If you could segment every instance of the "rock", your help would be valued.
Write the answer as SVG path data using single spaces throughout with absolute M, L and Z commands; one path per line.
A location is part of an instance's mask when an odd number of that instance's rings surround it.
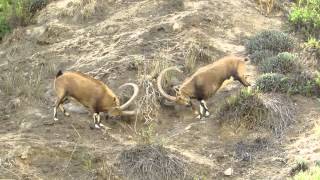
M 81 114 L 85 114 L 89 112 L 82 106 L 76 105 L 72 103 L 67 103 L 69 104 L 65 104 L 64 107 L 65 108 L 67 112 L 73 112 Z
M 231 176 L 233 173 L 233 169 L 231 168 L 229 168 L 225 170 L 224 173 L 225 176 Z
M 30 148 L 32 147 L 28 146 L 26 147 L 25 147 L 23 151 L 20 155 L 20 158 L 25 160 L 26 159 L 28 158 L 30 152 Z
M 181 31 L 182 29 L 182 24 L 176 23 L 174 23 L 172 28 L 173 28 L 174 31 Z
M 19 98 L 15 98 L 9 101 L 9 107 L 10 109 L 14 109 L 18 108 L 21 104 L 21 100 Z

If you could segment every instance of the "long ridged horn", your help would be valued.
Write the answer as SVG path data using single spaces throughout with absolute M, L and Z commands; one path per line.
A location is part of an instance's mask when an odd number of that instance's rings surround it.
M 178 68 L 179 67 L 173 66 L 168 68 L 167 68 L 160 72 L 160 73 L 157 80 L 157 84 L 160 94 L 166 98 L 167 99 L 171 101 L 176 101 L 177 98 L 166 93 L 163 89 L 161 83 L 162 85 L 162 81 L 164 74 L 168 72 L 169 71 L 177 71 L 181 73 L 183 72 Z
M 122 85 L 118 88 L 121 89 L 127 86 L 132 86 L 134 90 L 134 92 L 130 99 L 127 102 L 120 106 L 120 110 L 122 111 L 128 108 L 133 101 L 137 98 L 139 92 L 139 88 L 137 84 L 131 83 L 126 83 Z M 129 113 L 129 111 L 125 111 L 128 113 Z

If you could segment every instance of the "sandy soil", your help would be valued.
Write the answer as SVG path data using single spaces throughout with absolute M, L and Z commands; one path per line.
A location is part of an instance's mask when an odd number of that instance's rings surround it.
M 184 65 L 184 54 L 191 43 L 200 42 L 208 51 L 212 61 L 227 54 L 244 54 L 244 41 L 250 36 L 264 29 L 281 29 L 284 23 L 281 13 L 275 12 L 269 17 L 262 15 L 254 1 L 210 0 L 161 1 L 155 0 L 114 0 L 104 1 L 100 0 L 84 1 L 59 0 L 51 3 L 37 15 L 37 23 L 26 27 L 17 29 L 0 44 L 0 61 L 1 81 L 8 75 L 10 64 L 19 67 L 17 73 L 30 73 L 31 68 L 41 63 L 55 70 L 61 69 L 82 71 L 102 80 L 113 89 L 125 82 L 135 82 L 137 78 L 137 69 L 132 67 L 137 61 L 152 61 L 163 53 L 173 64 Z M 32 101 L 20 96 L 9 96 L 0 90 L 0 178 L 25 179 L 117 179 L 120 171 L 117 167 L 117 157 L 122 150 L 130 148 L 137 143 L 132 128 L 132 123 L 122 120 L 110 120 L 103 122 L 113 129 L 107 132 L 90 129 L 91 117 L 86 110 L 75 105 L 71 106 L 71 117 L 67 118 L 59 114 L 60 121 L 53 123 L 52 110 L 54 99 L 52 85 L 55 72 L 45 73 L 41 82 L 40 101 Z M 289 176 L 290 169 L 297 159 L 302 158 L 312 162 L 320 159 L 319 150 L 320 103 L 316 99 L 297 96 L 293 99 L 298 110 L 295 123 L 280 139 L 267 130 L 257 130 L 237 129 L 220 123 L 214 115 L 216 110 L 223 100 L 241 89 L 239 82 L 228 81 L 208 103 L 212 116 L 204 121 L 200 121 L 194 118 L 189 109 L 177 106 L 173 108 L 163 107 L 160 114 L 159 121 L 155 128 L 156 133 L 155 138 L 164 141 L 164 146 L 184 156 L 192 166 L 197 174 L 208 179 L 284 179 Z M 256 76 L 255 66 L 249 65 L 249 80 L 253 83 Z M 234 175 L 227 177 L 222 172 L 231 167 Z M 200 66 L 209 62 L 196 62 Z

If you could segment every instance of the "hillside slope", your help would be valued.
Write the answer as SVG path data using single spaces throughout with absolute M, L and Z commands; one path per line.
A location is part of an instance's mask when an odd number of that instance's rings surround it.
M 51 3 L 36 15 L 36 24 L 16 29 L 12 34 L 8 35 L 0 46 L 0 79 L 3 83 L 0 92 L 0 178 L 31 179 L 122 179 L 120 171 L 117 167 L 117 157 L 122 150 L 130 148 L 138 142 L 134 138 L 133 125 L 125 121 L 111 120 L 104 122 L 113 129 L 107 132 L 90 129 L 91 115 L 77 105 L 68 105 L 71 114 L 70 118 L 60 116 L 60 122 L 53 123 L 53 106 L 55 98 L 52 89 L 54 76 L 59 69 L 81 71 L 101 80 L 115 90 L 124 82 L 139 82 L 141 64 L 151 64 L 159 59 L 171 64 L 184 65 L 188 49 L 195 44 L 210 58 L 196 62 L 197 68 L 227 54 L 244 54 L 244 43 L 247 38 L 262 30 L 269 29 L 280 30 L 284 24 L 280 11 L 270 17 L 262 16 L 255 1 L 237 0 L 128 0 L 58 0 Z M 320 105 L 317 100 L 298 96 L 294 98 L 298 110 L 296 122 L 282 138 L 273 137 L 271 132 L 246 130 L 240 130 L 220 125 L 214 116 L 201 123 L 192 116 L 190 110 L 182 107 L 162 108 L 156 128 L 156 138 L 165 140 L 165 146 L 186 158 L 199 176 L 211 179 L 282 179 L 288 176 L 290 169 L 297 159 L 306 158 L 311 161 L 319 159 L 319 136 L 316 132 L 320 121 Z M 208 103 L 213 112 L 224 99 L 240 89 L 241 85 L 237 82 L 229 81 Z M 251 152 L 253 159 L 249 161 L 241 161 L 234 156 L 239 145 L 244 148 L 255 147 Z M 249 79 L 252 83 L 256 77 L 255 66 L 249 65 Z M 223 171 L 231 167 L 234 171 L 231 177 L 224 176 Z

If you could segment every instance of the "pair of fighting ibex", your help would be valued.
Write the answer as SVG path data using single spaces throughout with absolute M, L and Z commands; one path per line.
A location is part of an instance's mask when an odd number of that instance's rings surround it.
M 227 56 L 213 63 L 200 68 L 190 77 L 183 82 L 176 91 L 176 96 L 170 96 L 164 91 L 161 84 L 163 75 L 167 72 L 172 70 L 180 72 L 183 72 L 176 67 L 170 67 L 163 70 L 159 75 L 157 82 L 158 88 L 161 94 L 167 99 L 181 105 L 191 106 L 193 111 L 200 118 L 209 116 L 208 108 L 205 101 L 214 94 L 221 86 L 223 82 L 231 77 L 241 82 L 245 87 L 250 86 L 245 77 L 245 62 L 249 59 L 235 56 Z M 107 87 L 104 83 L 88 76 L 77 72 L 67 72 L 63 73 L 59 70 L 54 83 L 56 93 L 58 97 L 54 109 L 54 120 L 57 120 L 57 108 L 59 107 L 64 114 L 64 115 L 69 116 L 63 107 L 63 103 L 67 100 L 68 97 L 72 97 L 89 109 L 93 114 L 94 123 L 96 128 L 100 128 L 104 124 L 101 124 L 99 112 L 108 112 L 111 116 L 127 115 L 131 115 L 135 114 L 135 111 L 125 111 L 138 95 L 139 89 L 137 85 L 133 83 L 126 83 L 119 87 L 132 86 L 134 90 L 134 92 L 132 96 L 125 104 L 121 105 L 119 99 L 112 90 Z M 197 99 L 200 103 L 200 114 L 198 111 L 190 99 Z

